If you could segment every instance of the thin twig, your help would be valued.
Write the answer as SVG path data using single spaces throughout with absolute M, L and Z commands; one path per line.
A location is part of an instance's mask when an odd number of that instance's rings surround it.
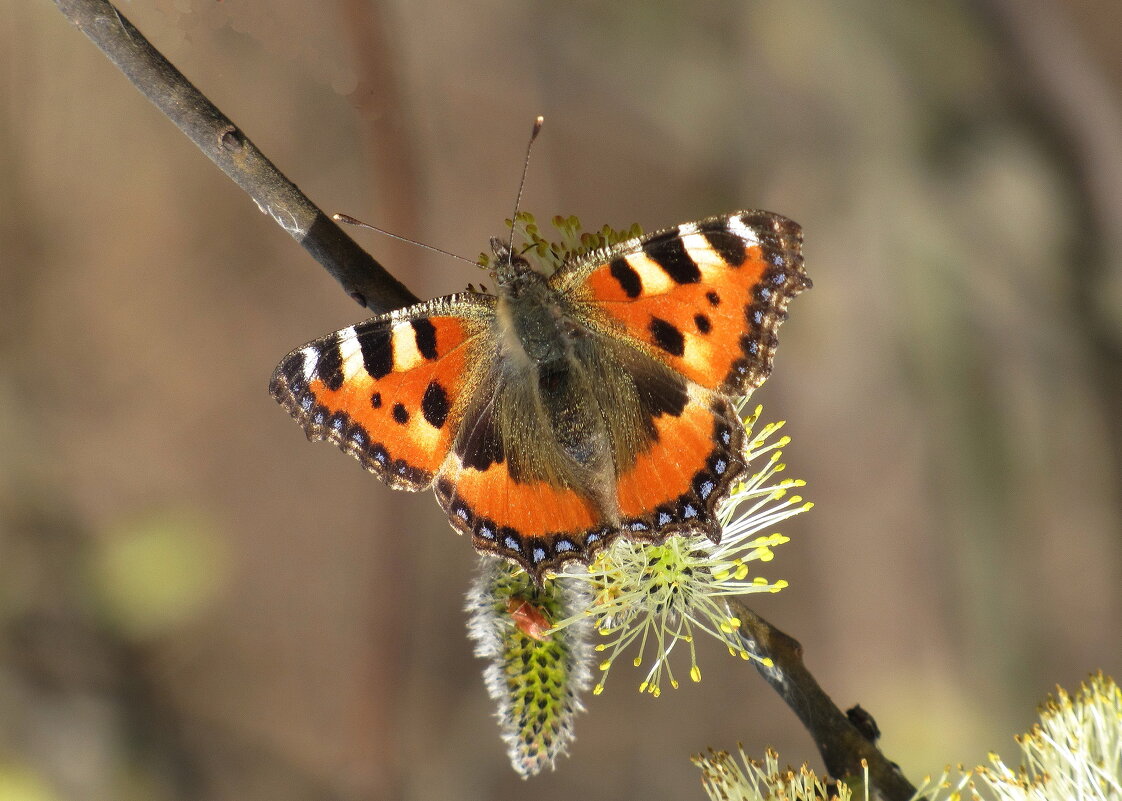
M 803 663 L 803 648 L 798 641 L 773 626 L 740 602 L 732 598 L 729 603 L 732 613 L 742 621 L 739 632 L 748 651 L 757 657 L 770 659 L 770 666 L 754 661 L 760 674 L 794 711 L 813 738 L 830 775 L 837 779 L 862 776 L 862 760 L 868 765 L 871 793 L 887 801 L 906 801 L 914 796 L 915 790 L 896 765 L 887 759 L 880 750 L 855 727 L 824 691 Z
M 126 77 L 221 169 L 306 250 L 341 284 L 349 296 L 377 313 L 418 302 L 416 297 L 352 240 L 269 161 L 244 134 L 155 49 L 107 0 L 54 0 L 63 14 L 95 43 Z

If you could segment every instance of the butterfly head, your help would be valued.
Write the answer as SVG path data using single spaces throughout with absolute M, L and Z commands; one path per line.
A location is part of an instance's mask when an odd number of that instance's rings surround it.
M 491 237 L 490 244 L 493 255 L 491 275 L 497 283 L 501 291 L 517 294 L 520 286 L 528 282 L 537 282 L 545 275 L 535 268 L 527 258 L 512 251 L 510 245 L 496 237 Z

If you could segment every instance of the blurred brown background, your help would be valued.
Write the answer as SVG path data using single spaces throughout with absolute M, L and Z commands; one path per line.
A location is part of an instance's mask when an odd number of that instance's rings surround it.
M 641 224 L 648 230 L 741 207 L 771 208 L 802 222 L 814 290 L 793 302 L 773 377 L 756 397 L 794 438 L 785 459 L 818 506 L 783 527 L 793 538 L 767 572 L 792 584 L 755 607 L 804 642 L 810 667 L 842 707 L 860 702 L 881 724 L 884 749 L 912 778 L 998 750 L 1010 757 L 1038 702 L 1057 682 L 1072 689 L 1092 669 L 1122 674 L 1122 6 L 1116 0 L 931 2 L 794 0 L 578 3 L 316 0 L 134 0 L 121 10 L 325 210 L 345 212 L 473 258 L 510 213 L 530 120 L 546 116 L 522 206 L 540 216 L 576 213 L 587 226 Z M 510 770 L 465 632 L 461 601 L 476 559 L 427 495 L 394 494 L 329 445 L 311 445 L 265 391 L 274 364 L 292 348 L 365 315 L 311 259 L 165 120 L 47 0 L 0 0 L 0 750 L 0 797 L 32 801 L 59 799 L 701 799 L 689 754 L 709 747 L 779 748 L 784 761 L 819 763 L 808 736 L 752 670 L 709 641 L 699 645 L 705 679 L 654 700 L 635 692 L 641 674 L 623 663 L 580 720 L 571 759 L 525 784 Z M 421 297 L 446 294 L 480 278 L 465 266 L 370 234 L 359 238 Z

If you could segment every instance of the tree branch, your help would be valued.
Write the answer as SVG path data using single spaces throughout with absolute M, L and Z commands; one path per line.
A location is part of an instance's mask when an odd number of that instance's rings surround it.
M 107 0 L 54 0 L 62 13 L 95 43 L 126 77 L 224 172 L 318 261 L 358 303 L 380 313 L 414 303 L 419 299 L 349 237 L 270 162 L 252 142 L 145 39 Z
M 824 691 L 803 663 L 803 648 L 798 641 L 773 626 L 736 599 L 730 599 L 729 606 L 732 612 L 741 622 L 739 633 L 747 650 L 755 657 L 772 660 L 770 667 L 754 660 L 757 670 L 795 713 L 813 738 L 829 773 L 835 779 L 861 776 L 863 772 L 862 759 L 868 766 L 871 793 L 888 801 L 907 801 L 915 795 L 915 789 L 904 777 L 897 766 L 886 758 L 870 739 L 866 738 Z

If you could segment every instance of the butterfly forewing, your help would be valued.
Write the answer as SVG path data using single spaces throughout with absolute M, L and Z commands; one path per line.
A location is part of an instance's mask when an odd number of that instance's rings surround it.
M 493 297 L 465 294 L 432 301 L 365 321 L 312 342 L 292 352 L 277 366 L 269 391 L 304 428 L 309 440 L 330 440 L 392 486 L 408 490 L 427 489 L 451 447 L 463 409 L 463 403 L 477 378 L 493 309 Z
M 785 319 L 788 300 L 811 285 L 803 268 L 801 227 L 783 216 L 761 211 L 743 211 L 671 228 L 633 240 L 565 266 L 554 278 L 554 285 L 583 304 L 590 317 L 602 320 L 619 334 L 641 343 L 648 351 L 697 384 L 731 395 L 746 394 L 764 382 L 770 372 L 780 323 Z

